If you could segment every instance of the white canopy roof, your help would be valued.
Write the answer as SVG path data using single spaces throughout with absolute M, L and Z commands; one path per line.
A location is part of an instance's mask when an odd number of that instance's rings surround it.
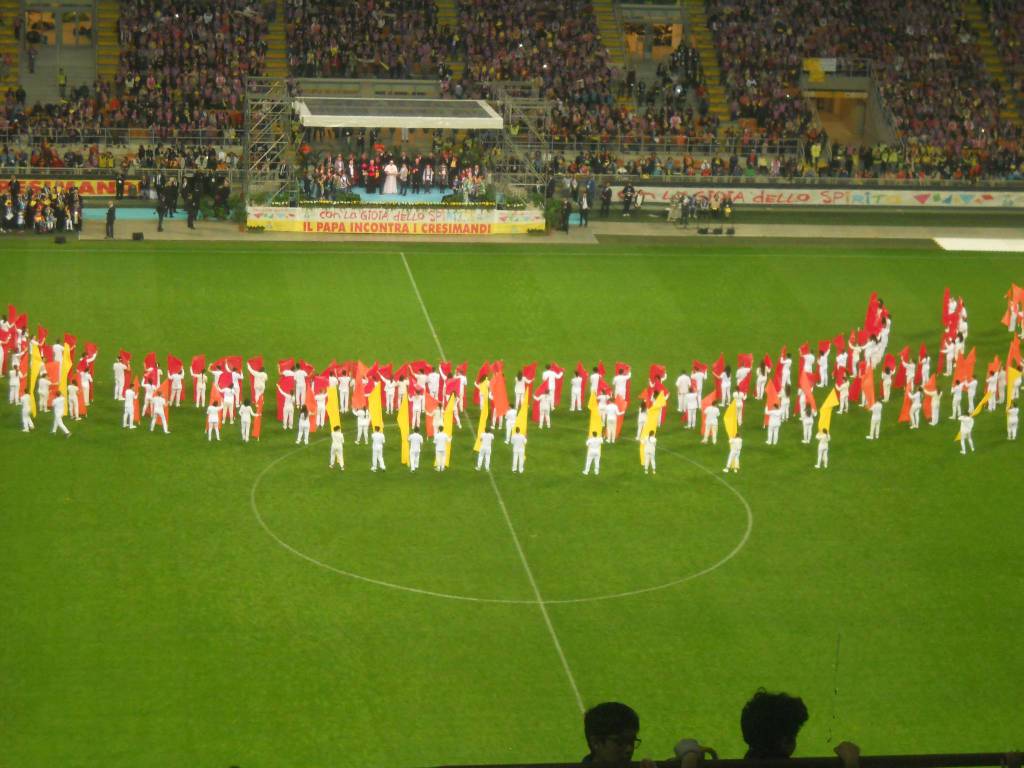
M 499 130 L 503 127 L 503 119 L 483 100 L 453 100 L 406 98 L 303 97 L 299 97 L 293 103 L 303 126 L 321 128 L 423 128 Z

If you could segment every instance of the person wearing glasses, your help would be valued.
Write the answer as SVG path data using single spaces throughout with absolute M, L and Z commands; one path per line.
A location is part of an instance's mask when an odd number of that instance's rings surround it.
M 639 716 L 630 706 L 617 702 L 604 702 L 593 707 L 584 714 L 584 733 L 590 752 L 582 759 L 583 763 L 605 766 L 626 766 L 632 761 L 633 753 L 641 741 L 638 737 L 639 727 Z

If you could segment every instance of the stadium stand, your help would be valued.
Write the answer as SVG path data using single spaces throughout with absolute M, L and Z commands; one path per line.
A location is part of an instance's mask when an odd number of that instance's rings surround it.
M 286 5 L 286 33 L 289 49 L 289 68 L 294 77 L 385 77 L 403 79 L 414 77 L 438 77 L 447 46 L 437 26 L 437 7 L 432 0 L 404 0 L 400 3 L 389 0 L 347 0 L 339 3 L 326 0 L 296 0 Z
M 899 165 L 904 175 L 917 175 L 921 160 L 945 177 L 991 173 L 999 176 L 1020 163 L 1020 127 L 999 119 L 1003 101 L 999 86 L 984 66 L 977 39 L 963 13 L 961 4 L 952 0 L 929 2 L 914 0 L 894 6 L 881 0 L 837 3 L 813 8 L 796 0 L 774 3 L 709 0 L 708 24 L 715 38 L 733 117 L 756 117 L 759 129 L 770 137 L 805 136 L 813 127 L 811 116 L 798 88 L 803 57 L 855 57 L 872 61 L 873 73 L 894 116 L 896 131 L 902 142 Z
M 112 126 L 158 125 L 167 130 L 218 131 L 241 124 L 243 83 L 244 76 L 262 74 L 267 44 L 263 38 L 275 9 L 274 3 L 258 4 L 244 0 L 221 0 L 211 5 L 201 5 L 180 0 L 127 0 L 121 4 L 119 23 L 120 59 L 112 96 L 106 103 L 106 112 Z

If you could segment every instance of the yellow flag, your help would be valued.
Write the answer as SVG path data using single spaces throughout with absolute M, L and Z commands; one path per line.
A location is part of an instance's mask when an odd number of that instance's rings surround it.
M 443 413 L 443 425 L 445 432 L 449 437 L 445 462 L 445 466 L 449 467 L 453 451 L 454 441 L 454 412 L 456 405 L 456 398 L 455 394 L 450 394 Z
M 408 440 L 410 431 L 409 402 L 407 394 L 403 394 L 397 411 L 396 420 L 400 431 L 401 443 L 401 462 L 404 466 L 409 464 L 409 444 Z
M 830 393 L 821 405 L 819 409 L 819 414 L 818 431 L 830 430 L 832 413 L 834 408 L 838 406 L 839 401 L 835 387 Z
M 971 413 L 972 417 L 977 417 L 986 405 L 990 398 L 990 394 L 987 390 L 984 396 Z
M 1017 380 L 1023 374 L 1012 365 L 1008 365 L 1007 370 L 1007 375 L 1006 390 L 1007 394 L 1006 403 L 1006 409 L 1007 411 L 1012 407 L 1013 403 L 1010 393 L 1012 393 Z
M 531 396 L 531 387 L 527 385 L 525 391 L 521 407 L 518 413 L 514 427 L 518 429 L 524 437 L 527 433 L 528 419 L 530 410 Z
M 34 419 L 37 415 L 36 392 L 36 385 L 40 370 L 43 365 L 43 363 L 38 344 L 32 344 L 30 354 L 30 360 L 29 383 L 28 392 L 30 396 L 31 414 Z
M 734 398 L 723 414 L 723 425 L 730 439 L 735 438 L 738 432 L 737 402 Z
M 375 428 L 380 427 L 383 431 L 382 392 L 382 384 L 378 380 L 368 398 L 368 406 L 371 424 L 371 431 L 375 431 Z
M 473 450 L 478 453 L 481 448 L 481 438 L 486 430 L 489 413 L 489 381 L 485 379 L 484 381 L 477 385 L 480 396 L 481 408 L 476 438 Z
M 70 346 L 66 342 L 63 346 L 63 351 L 61 363 L 59 389 L 62 396 L 67 398 L 67 391 L 69 375 L 72 369 L 72 364 Z
M 640 441 L 640 462 L 642 466 L 645 462 L 645 447 L 647 438 L 653 433 L 656 433 L 659 425 L 662 410 L 664 409 L 667 399 L 664 392 L 660 392 L 657 396 L 648 410 Z
M 334 428 L 341 426 L 341 418 L 339 404 L 339 398 L 337 386 L 328 386 L 326 407 L 327 413 L 332 432 Z
M 592 389 L 590 395 L 588 406 L 590 414 L 587 437 L 589 438 L 595 433 L 600 437 L 602 432 L 601 425 L 601 415 L 599 406 L 596 395 L 596 391 Z

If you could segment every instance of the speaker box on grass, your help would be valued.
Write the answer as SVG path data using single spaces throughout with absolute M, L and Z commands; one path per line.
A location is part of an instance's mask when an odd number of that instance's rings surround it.
M 723 228 L 721 227 L 716 227 L 713 232 L 713 234 L 718 235 L 724 234 L 723 233 Z
M 701 235 L 706 235 L 710 232 L 709 231 L 707 227 L 698 227 L 697 232 Z
M 735 233 L 735 229 L 734 227 L 730 227 L 726 229 L 726 234 L 731 236 L 736 234 Z
M 140 232 L 133 232 L 132 235 L 132 241 L 140 241 L 144 240 L 144 233 Z
M 55 244 L 65 244 L 66 242 L 66 237 L 63 235 L 57 235 L 54 239 Z

